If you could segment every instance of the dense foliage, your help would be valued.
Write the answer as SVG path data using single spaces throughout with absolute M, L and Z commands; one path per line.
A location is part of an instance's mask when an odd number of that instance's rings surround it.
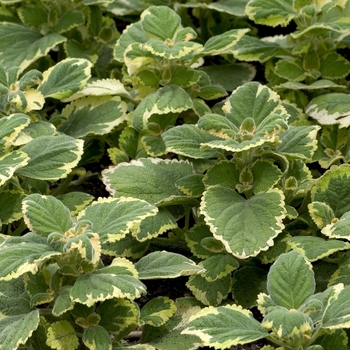
M 350 0 L 225 0 L 211 1 L 133 0 L 0 0 L 0 350 L 61 350 L 191 350 L 209 347 L 220 349 L 266 339 L 264 350 L 348 350 L 350 315 Z M 147 281 L 182 278 L 191 294 L 172 299 L 165 294 L 140 302 L 147 294 Z

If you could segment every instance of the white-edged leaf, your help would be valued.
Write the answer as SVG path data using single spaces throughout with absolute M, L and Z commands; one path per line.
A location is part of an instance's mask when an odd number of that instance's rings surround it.
M 101 198 L 94 202 L 83 210 L 78 217 L 79 220 L 87 220 L 91 222 L 91 227 L 92 231 L 98 233 L 102 242 L 113 242 L 121 240 L 131 230 L 136 230 L 139 226 L 143 219 L 156 215 L 158 209 L 154 206 L 143 200 L 129 197 L 130 198 Z
M 67 118 L 67 121 L 58 127 L 59 131 L 76 138 L 81 138 L 90 135 L 103 135 L 112 131 L 115 127 L 123 122 L 126 118 L 127 104 L 121 100 L 118 96 L 114 97 L 104 96 L 102 97 L 88 97 L 73 101 L 62 110 L 62 115 Z
M 286 214 L 284 206 L 284 197 L 281 191 L 277 189 L 271 189 L 266 192 L 257 194 L 247 199 L 242 196 L 232 189 L 220 186 L 210 186 L 204 193 L 202 200 L 200 209 L 215 238 L 221 241 L 224 245 L 226 250 L 241 259 L 245 259 L 251 256 L 255 256 L 261 251 L 267 250 L 273 244 L 273 239 L 281 232 L 284 227 L 282 221 Z
M 83 153 L 83 141 L 71 137 L 66 135 L 60 135 L 56 136 L 44 136 L 33 139 L 20 150 L 24 151 L 30 158 L 27 165 L 17 170 L 18 174 L 32 178 L 46 180 L 57 180 L 66 177 L 78 163 Z
M 191 317 L 187 326 L 182 333 L 196 335 L 202 340 L 203 345 L 213 347 L 216 349 L 224 349 L 235 345 L 249 343 L 268 336 L 268 332 L 263 329 L 258 321 L 254 319 L 254 318 L 250 311 L 242 309 L 240 306 L 234 305 L 228 305 L 226 306 L 221 306 L 216 308 L 212 307 L 205 308 L 195 315 Z
M 45 98 L 50 97 L 60 99 L 66 98 L 84 87 L 91 75 L 90 71 L 92 66 L 91 62 L 85 59 L 72 58 L 68 58 L 61 61 L 54 66 L 50 68 L 43 73 L 43 78 L 37 90 L 40 91 Z
M 56 33 L 49 33 L 44 36 L 28 27 L 16 23 L 2 22 L 0 25 L 0 35 L 1 39 L 0 46 L 0 60 L 5 67 L 9 68 L 15 66 L 19 66 L 22 71 L 39 58 L 44 56 L 52 49 L 56 46 L 66 41 L 66 38 Z M 12 50 L 8 50 L 10 46 Z
M 24 199 L 22 203 L 22 209 L 25 223 L 32 232 L 46 236 L 53 232 L 65 233 L 67 231 L 74 225 L 68 208 L 64 206 L 62 202 L 52 196 L 48 196 L 37 194 L 31 194 Z

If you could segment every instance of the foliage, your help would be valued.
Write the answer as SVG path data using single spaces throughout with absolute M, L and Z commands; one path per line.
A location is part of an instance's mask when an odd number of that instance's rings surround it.
M 264 350 L 347 350 L 349 321 L 350 211 L 350 103 L 349 98 L 350 0 L 238 0 L 198 1 L 142 0 L 127 2 L 120 0 L 0 0 L 0 293 L 0 348 L 8 350 L 91 349 L 190 350 L 209 346 L 219 349 L 266 339 Z M 150 295 L 146 289 L 150 279 L 162 285 L 166 280 L 183 281 L 191 296 L 173 299 L 167 295 Z

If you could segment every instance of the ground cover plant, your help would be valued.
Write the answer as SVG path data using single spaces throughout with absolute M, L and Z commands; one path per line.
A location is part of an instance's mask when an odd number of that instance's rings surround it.
M 127 350 L 232 349 L 244 344 L 258 344 L 263 350 L 345 350 L 349 348 L 350 294 L 350 105 L 349 84 L 350 62 L 350 2 L 346 0 L 221 0 L 217 1 L 123 0 L 0 0 L 0 341 L 0 349 L 46 350 L 55 349 Z M 165 285 L 181 287 L 176 295 L 166 290 Z M 151 286 L 157 285 L 157 293 L 151 294 Z

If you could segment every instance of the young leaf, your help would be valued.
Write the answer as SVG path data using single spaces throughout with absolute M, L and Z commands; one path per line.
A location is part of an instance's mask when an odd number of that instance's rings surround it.
M 23 152 L 27 153 L 30 158 L 26 166 L 17 170 L 18 174 L 32 178 L 47 180 L 57 180 L 66 177 L 73 167 L 77 165 L 83 152 L 83 140 L 78 140 L 66 135 L 59 135 L 57 136 L 43 136 L 32 140 L 22 148 Z
M 206 308 L 190 318 L 190 321 L 185 329 L 182 333 L 195 335 L 201 338 L 203 345 L 213 347 L 216 349 L 224 349 L 239 344 L 246 344 L 268 336 L 268 332 L 263 329 L 258 321 L 254 319 L 251 313 L 247 310 L 242 309 L 240 306 L 234 305 L 228 305 L 226 306 L 221 306 L 217 308 L 211 307 Z
M 50 97 L 60 99 L 66 98 L 84 87 L 91 75 L 90 71 L 92 66 L 91 62 L 85 59 L 69 58 L 61 61 L 54 66 L 50 68 L 43 73 L 43 79 L 39 85 L 38 90 L 45 98 Z
M 210 186 L 204 194 L 200 209 L 215 238 L 221 241 L 224 245 L 226 250 L 241 259 L 245 259 L 251 256 L 256 256 L 261 250 L 266 250 L 273 245 L 273 240 L 282 230 L 284 226 L 282 221 L 285 216 L 285 210 L 284 206 L 283 195 L 280 190 L 272 189 L 264 193 L 260 193 L 250 198 L 246 199 L 238 194 L 235 190 L 219 186 Z
M 268 274 L 267 290 L 271 298 L 276 305 L 282 306 L 288 309 L 298 309 L 307 298 L 313 294 L 315 290 L 315 282 L 311 264 L 301 255 L 295 251 L 291 251 L 291 252 L 280 255 L 274 264 L 272 265 Z M 304 276 L 301 280 L 300 276 Z
M 52 196 L 45 196 L 37 194 L 31 194 L 24 199 L 22 203 L 23 212 L 25 223 L 32 232 L 46 236 L 53 232 L 65 233 L 67 231 L 74 225 L 68 208 L 63 205 L 59 200 Z
M 156 251 L 148 254 L 135 263 L 135 266 L 138 272 L 140 280 L 141 279 L 174 278 L 181 276 L 186 276 L 203 272 L 204 270 L 203 268 L 195 264 L 195 262 L 179 254 L 163 251 Z
M 121 100 L 119 96 L 113 97 L 104 96 L 102 97 L 89 97 L 76 100 L 72 102 L 62 110 L 62 115 L 67 118 L 67 121 L 58 127 L 59 131 L 76 138 L 81 138 L 90 135 L 103 135 L 112 131 L 116 126 L 121 124 L 126 119 L 127 104 Z
M 74 350 L 78 348 L 79 344 L 79 340 L 73 327 L 70 322 L 64 320 L 60 320 L 52 325 L 48 328 L 47 336 L 47 340 L 46 342 L 51 348 L 59 350 L 65 350 L 68 348 Z

